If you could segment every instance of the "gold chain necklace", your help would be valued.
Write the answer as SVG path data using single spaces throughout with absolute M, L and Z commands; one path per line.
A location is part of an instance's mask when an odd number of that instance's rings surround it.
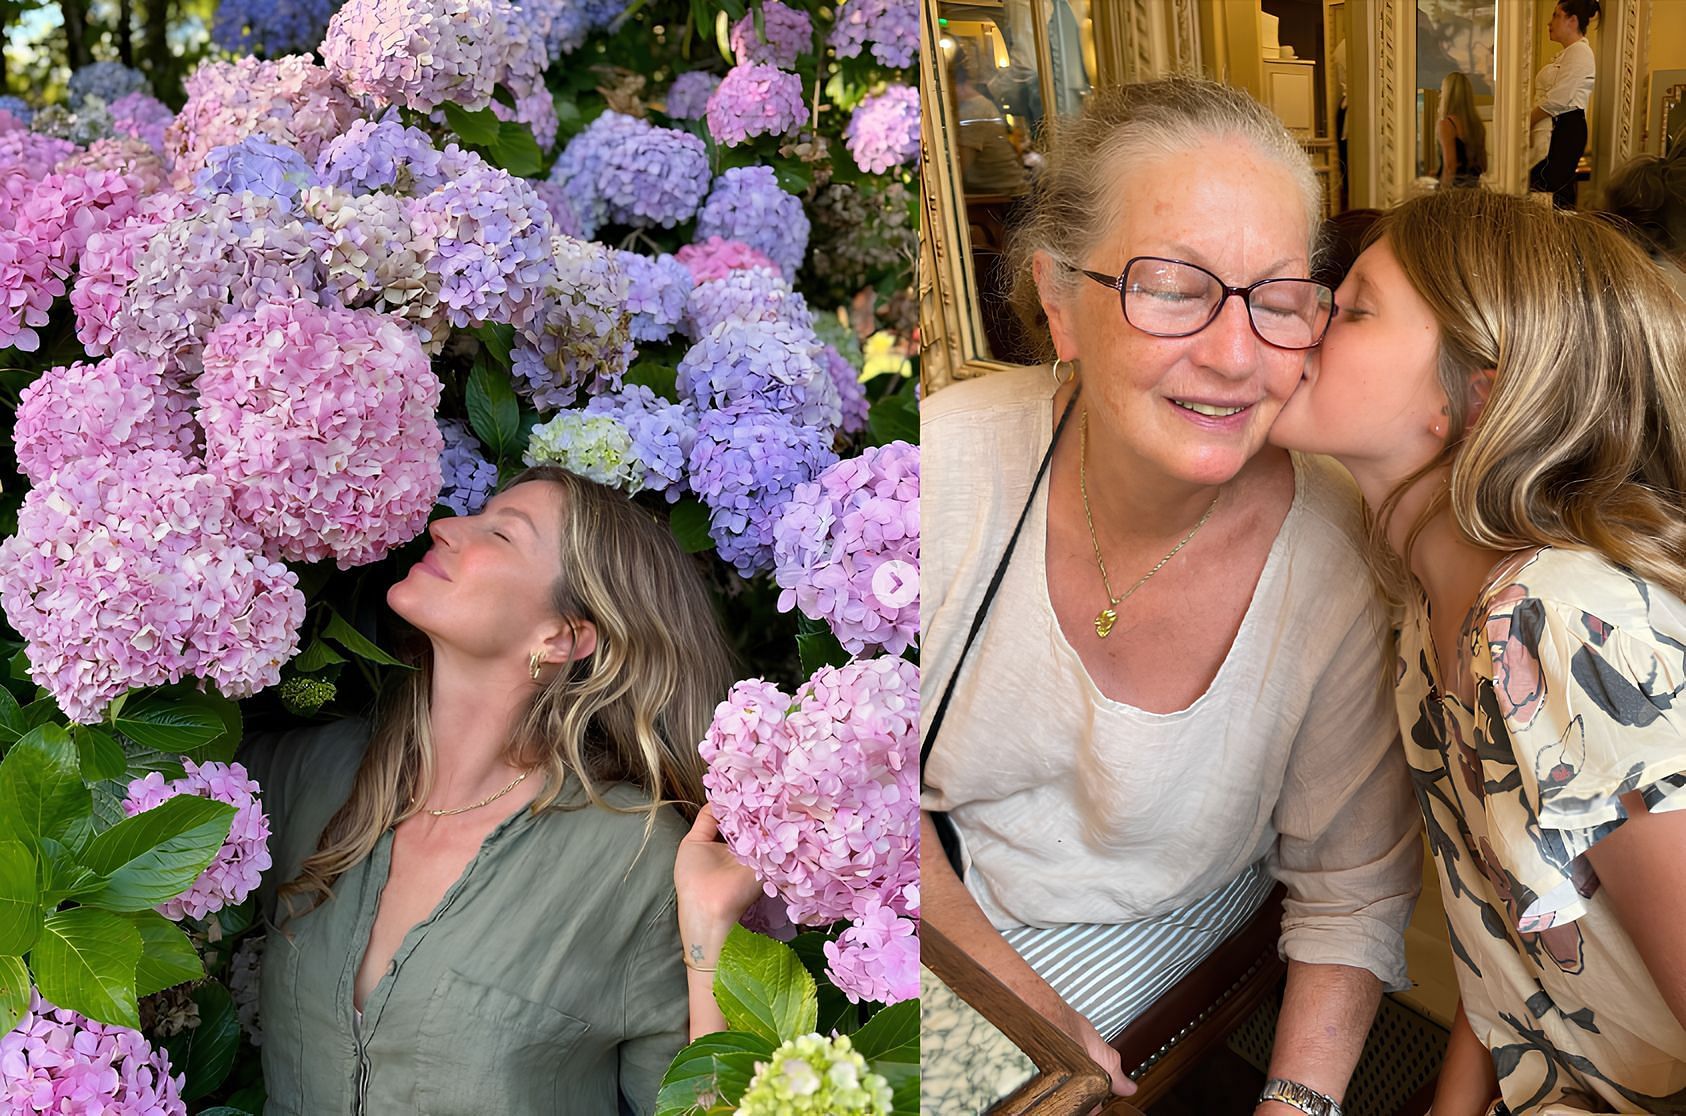
M 505 787 L 478 801 L 466 806 L 450 809 L 429 809 L 424 811 L 434 817 L 452 816 L 472 811 L 487 805 L 510 793 L 530 774 L 530 770 L 521 773 Z
M 1087 411 L 1086 406 L 1081 416 L 1080 433 L 1080 485 L 1087 524 L 1095 556 L 1109 603 L 1095 618 L 1094 625 L 1098 637 L 1103 640 L 1111 634 L 1117 619 L 1117 607 L 1135 593 L 1179 552 L 1209 520 L 1221 495 L 1221 489 L 1195 525 L 1163 558 L 1121 595 L 1114 596 L 1096 533 L 1086 483 Z

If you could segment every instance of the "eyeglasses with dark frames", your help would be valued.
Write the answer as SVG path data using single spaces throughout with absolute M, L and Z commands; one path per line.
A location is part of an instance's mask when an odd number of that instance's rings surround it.
M 1145 334 L 1165 338 L 1189 337 L 1202 331 L 1216 319 L 1230 296 L 1241 296 L 1253 334 L 1268 345 L 1285 350 L 1306 350 L 1320 345 L 1336 310 L 1333 288 L 1314 279 L 1268 278 L 1243 287 L 1229 286 L 1213 273 L 1186 261 L 1150 256 L 1132 257 L 1118 276 L 1065 265 L 1118 292 L 1125 321 Z

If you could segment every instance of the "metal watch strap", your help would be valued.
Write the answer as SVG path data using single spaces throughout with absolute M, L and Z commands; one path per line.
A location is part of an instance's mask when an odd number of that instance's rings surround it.
M 1267 1081 L 1259 1097 L 1258 1103 L 1275 1101 L 1287 1104 L 1311 1116 L 1342 1116 L 1342 1110 L 1338 1101 L 1299 1082 L 1285 1079 L 1272 1079 Z

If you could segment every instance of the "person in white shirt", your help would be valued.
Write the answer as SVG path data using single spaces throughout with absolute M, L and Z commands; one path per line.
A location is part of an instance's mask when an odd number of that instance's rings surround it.
M 1575 208 L 1575 171 L 1588 139 L 1586 110 L 1595 82 L 1595 57 L 1584 36 L 1591 20 L 1599 14 L 1599 0 L 1561 0 L 1554 9 L 1548 27 L 1551 40 L 1564 46 L 1563 52 L 1540 70 L 1535 79 L 1535 104 L 1530 115 L 1530 155 L 1536 160 L 1529 174 L 1529 188 L 1533 191 L 1550 193 L 1557 208 Z

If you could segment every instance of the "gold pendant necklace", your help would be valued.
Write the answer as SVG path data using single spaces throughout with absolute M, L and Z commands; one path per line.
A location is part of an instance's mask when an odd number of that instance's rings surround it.
M 459 815 L 488 805 L 513 791 L 530 774 L 530 770 L 521 773 L 505 787 L 478 801 L 462 807 L 447 809 L 428 809 L 424 811 L 430 815 L 436 817 Z
M 1110 635 L 1117 621 L 1117 607 L 1137 591 L 1175 556 L 1209 520 L 1221 495 L 1221 489 L 1195 525 L 1168 553 L 1121 595 L 1113 594 L 1096 533 L 1086 483 L 1087 411 L 1086 406 L 1081 416 L 1080 431 L 1080 487 L 1087 524 L 1095 556 L 1109 603 L 1095 616 L 1094 625 L 1097 637 L 1104 640 Z

